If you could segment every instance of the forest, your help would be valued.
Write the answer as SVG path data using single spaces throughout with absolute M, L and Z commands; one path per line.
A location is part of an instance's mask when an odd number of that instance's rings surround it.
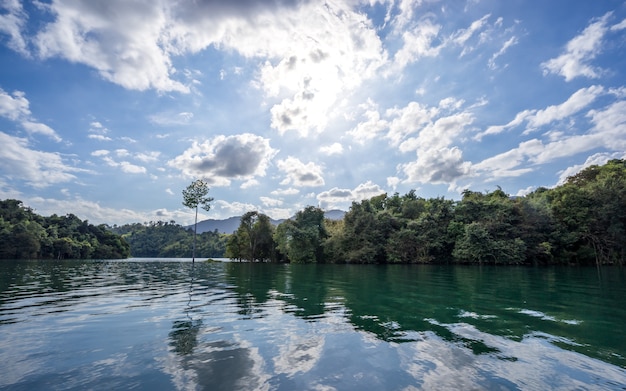
M 626 160 L 612 160 L 601 166 L 591 166 L 568 178 L 566 182 L 553 188 L 539 188 L 524 197 L 512 197 L 499 188 L 490 192 L 464 191 L 459 201 L 438 198 L 424 199 L 413 190 L 405 194 L 381 195 L 352 204 L 342 220 L 326 220 L 321 209 L 310 206 L 296 213 L 294 217 L 274 226 L 267 215 L 254 211 L 244 214 L 237 230 L 232 234 L 221 234 L 216 231 L 198 234 L 196 256 L 203 258 L 226 257 L 238 260 L 303 263 L 362 263 L 373 264 L 406 263 L 517 264 L 540 265 L 565 264 L 585 265 L 624 264 L 626 257 Z M 53 259 L 80 258 L 104 259 L 134 257 L 192 257 L 193 231 L 172 221 L 128 224 L 121 226 L 93 225 L 73 215 L 41 217 L 17 200 L 0 200 L 0 259 L 34 258 Z
M 48 217 L 44 217 L 37 214 L 30 208 L 23 205 L 22 201 L 12 199 L 0 200 L 0 259 L 66 259 L 71 258 L 92 259 L 106 259 L 125 258 L 130 255 L 130 245 L 118 235 L 110 231 L 106 225 L 92 225 L 72 214 L 61 216 L 54 214 Z
M 132 257 L 139 257 L 183 258 L 192 256 L 193 240 L 193 230 L 182 226 L 173 221 L 166 222 L 158 221 L 141 224 L 137 223 L 110 227 L 111 231 L 122 236 L 125 241 L 130 245 Z M 202 258 L 215 258 L 224 256 L 227 235 L 215 231 L 199 233 L 196 242 L 196 256 Z
M 537 265 L 568 264 L 585 265 L 624 264 L 626 253 L 626 160 L 612 160 L 601 166 L 591 166 L 568 178 L 566 182 L 552 189 L 540 188 L 523 197 L 511 197 L 499 188 L 487 193 L 465 190 L 459 202 L 441 198 L 423 199 L 412 191 L 402 196 L 385 194 L 354 203 L 341 221 L 325 220 L 322 209 L 309 206 L 274 228 L 266 215 L 250 211 L 242 217 L 240 227 L 228 238 L 226 257 L 243 260 L 303 263 L 452 263 L 475 264 L 526 264 Z

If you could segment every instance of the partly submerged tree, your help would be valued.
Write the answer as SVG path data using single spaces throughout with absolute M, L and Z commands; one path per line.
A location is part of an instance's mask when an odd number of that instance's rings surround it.
M 197 225 L 198 207 L 200 206 L 208 212 L 210 209 L 210 204 L 213 200 L 213 198 L 208 196 L 209 188 L 207 183 L 203 179 L 198 179 L 193 182 L 182 192 L 183 196 L 183 205 L 187 207 L 195 210 L 194 236 L 193 243 L 192 262 L 195 262 L 196 239 L 197 231 Z

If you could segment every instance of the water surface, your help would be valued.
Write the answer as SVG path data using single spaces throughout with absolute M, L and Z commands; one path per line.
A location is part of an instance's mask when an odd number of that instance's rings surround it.
M 619 268 L 541 268 L 440 266 L 286 265 L 233 263 L 192 263 L 187 260 L 134 259 L 114 261 L 0 261 L 0 388 L 10 390 L 138 389 L 143 390 L 414 390 L 475 389 L 479 390 L 626 389 L 626 305 L 626 271 Z

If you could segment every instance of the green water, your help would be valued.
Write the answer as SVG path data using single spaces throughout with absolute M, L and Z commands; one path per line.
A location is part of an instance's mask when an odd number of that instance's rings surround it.
M 474 389 L 479 390 L 626 389 L 626 270 L 618 268 L 544 268 L 437 266 L 289 265 L 231 263 L 191 263 L 186 260 L 157 260 L 138 259 L 125 261 L 2 261 L 0 269 L 0 389 L 15 390 L 123 389 L 290 390 L 409 390 Z

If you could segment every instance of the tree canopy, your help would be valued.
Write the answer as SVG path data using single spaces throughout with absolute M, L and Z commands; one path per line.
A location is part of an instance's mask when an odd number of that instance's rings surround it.
M 623 264 L 626 257 L 626 160 L 612 160 L 602 166 L 591 166 L 571 177 L 563 184 L 552 189 L 540 188 L 523 197 L 511 197 L 500 188 L 486 193 L 465 190 L 460 201 L 452 201 L 441 198 L 423 199 L 413 190 L 402 196 L 397 193 L 390 196 L 383 194 L 352 204 L 342 221 L 325 220 L 321 209 L 310 206 L 277 226 L 273 235 L 276 257 L 272 260 L 299 263 L 419 263 L 534 264 Z M 249 229 L 240 228 L 235 235 L 241 239 Z M 247 259 L 261 259 L 256 257 L 241 257 Z
M 61 216 L 54 214 L 48 217 L 44 217 L 37 214 L 30 208 L 23 205 L 22 201 L 14 199 L 0 200 L 0 258 L 7 259 L 65 259 L 70 258 L 93 259 L 104 259 L 125 258 L 130 255 L 130 245 L 120 236 L 110 231 L 106 225 L 92 225 L 72 214 Z

